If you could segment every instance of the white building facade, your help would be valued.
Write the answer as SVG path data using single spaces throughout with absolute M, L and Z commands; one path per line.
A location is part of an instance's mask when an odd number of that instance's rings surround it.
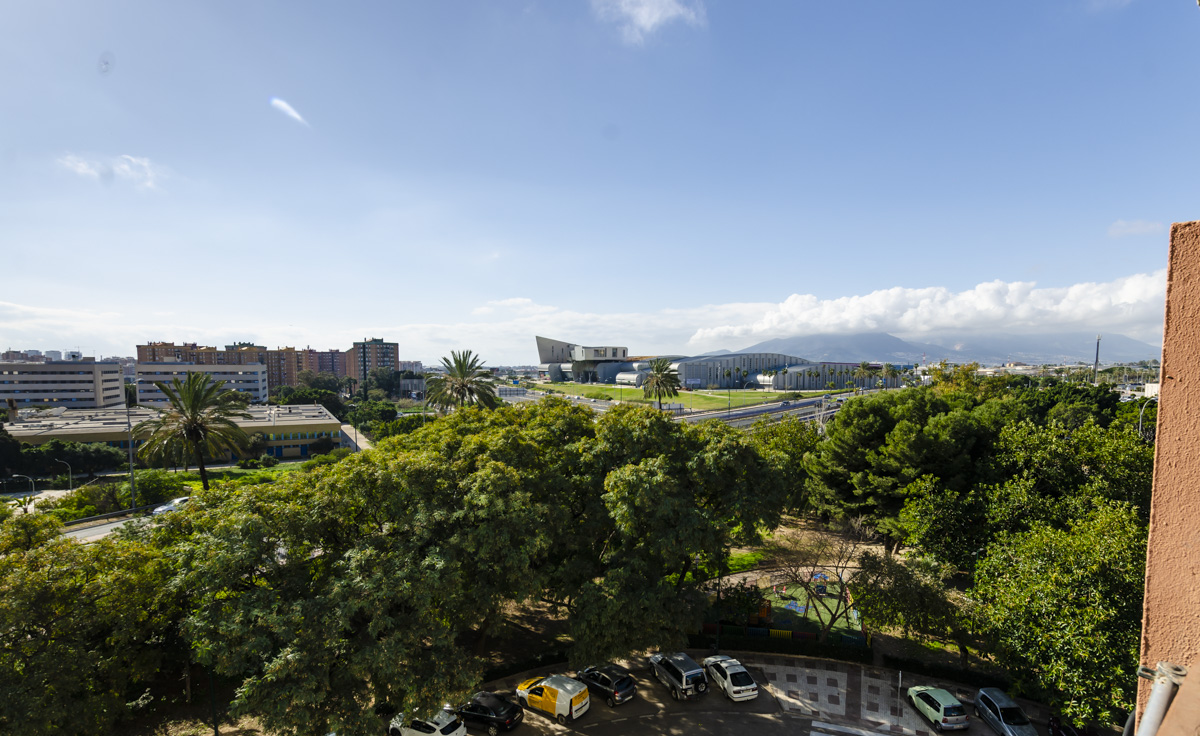
M 17 409 L 62 407 L 87 409 L 124 406 L 122 367 L 117 363 L 89 361 L 73 362 L 15 363 L 0 363 L 0 405 L 12 398 Z
M 167 398 L 155 384 L 159 382 L 170 383 L 175 377 L 185 381 L 188 373 L 201 373 L 209 375 L 215 380 L 223 382 L 223 388 L 249 396 L 251 403 L 264 403 L 268 395 L 268 382 L 267 367 L 261 364 L 231 365 L 207 365 L 188 363 L 149 362 L 136 364 L 137 401 L 138 405 L 159 406 L 167 404 Z

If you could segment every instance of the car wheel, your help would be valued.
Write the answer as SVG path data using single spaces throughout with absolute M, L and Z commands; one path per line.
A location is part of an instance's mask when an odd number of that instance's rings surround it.
M 974 709 L 974 715 L 978 718 L 982 717 L 979 709 L 978 706 L 974 706 L 973 711 Z
M 616 704 L 612 696 L 608 696 L 606 699 L 606 703 L 611 709 L 611 707 L 615 707 Z
M 679 701 L 680 697 L 678 689 L 673 686 L 671 688 L 671 693 L 674 700 Z
M 489 724 L 487 731 L 489 736 L 498 736 L 500 730 L 498 726 L 494 724 Z
M 529 707 L 528 701 L 525 697 L 521 698 L 520 703 L 524 708 L 528 709 Z
M 557 722 L 561 725 L 566 725 L 567 719 L 565 715 L 560 713 L 556 717 Z
M 939 732 L 943 731 L 941 723 L 938 721 L 932 721 L 932 725 L 935 731 Z

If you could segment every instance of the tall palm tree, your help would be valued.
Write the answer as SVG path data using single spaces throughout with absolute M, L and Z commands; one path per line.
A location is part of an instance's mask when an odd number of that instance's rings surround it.
M 866 379 L 870 379 L 872 372 L 869 362 L 862 361 L 857 368 L 853 371 L 852 376 L 856 381 L 860 379 L 864 380 L 864 388 L 866 385 Z
M 678 395 L 681 384 L 677 373 L 671 366 L 670 360 L 666 358 L 656 358 L 650 362 L 648 374 L 644 380 L 643 385 L 644 397 L 649 398 L 653 396 L 657 401 L 659 410 L 662 410 L 662 397 L 674 397 Z
M 445 409 L 467 405 L 477 405 L 489 409 L 494 408 L 498 402 L 495 384 L 490 371 L 484 368 L 481 359 L 469 350 L 451 352 L 451 356 L 442 358 L 444 375 L 429 377 L 426 381 L 428 402 L 434 406 Z
M 208 373 L 188 373 L 185 380 L 175 377 L 170 384 L 156 381 L 155 386 L 167 397 L 167 408 L 154 408 L 161 413 L 156 417 L 139 423 L 134 429 L 135 433 L 149 432 L 148 438 L 139 450 L 139 455 L 148 460 L 177 460 L 191 456 L 197 464 L 203 488 L 207 490 L 209 486 L 204 458 L 229 451 L 239 452 L 250 440 L 234 420 L 252 418 L 241 403 L 234 400 L 236 391 L 223 389 L 224 382 L 215 380 Z
M 900 375 L 900 371 L 891 363 L 884 363 L 881 371 L 882 375 L 886 381 L 890 381 L 896 378 Z

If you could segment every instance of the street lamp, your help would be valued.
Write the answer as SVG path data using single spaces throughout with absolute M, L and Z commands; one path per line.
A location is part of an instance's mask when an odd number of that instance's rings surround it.
M 73 490 L 73 472 L 71 468 L 70 464 L 63 460 L 55 459 L 56 462 L 64 464 L 68 467 L 68 490 Z
M 355 433 L 355 451 L 357 452 L 361 450 L 359 435 L 357 428 L 357 404 L 347 404 L 347 408 L 351 409 L 351 423 Z
M 1143 404 L 1139 412 L 1139 419 L 1138 430 L 1139 436 L 1143 436 L 1142 433 L 1143 421 L 1144 413 L 1150 402 L 1152 401 L 1156 403 L 1158 402 L 1158 397 L 1149 397 Z
M 26 513 L 28 513 L 28 508 L 29 498 L 36 494 L 35 483 L 31 477 L 14 473 L 12 477 L 19 478 L 24 478 L 30 482 L 31 496 L 27 497 L 23 505 Z

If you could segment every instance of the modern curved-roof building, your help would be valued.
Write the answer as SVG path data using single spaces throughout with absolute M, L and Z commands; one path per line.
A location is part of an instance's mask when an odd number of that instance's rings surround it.
M 832 383 L 837 387 L 842 387 L 859 367 L 858 363 L 814 362 L 801 357 L 769 352 L 727 353 L 689 357 L 671 356 L 628 357 L 628 349 L 623 347 L 587 347 L 538 336 L 537 340 L 539 355 L 539 376 L 553 382 L 601 383 L 640 386 L 654 357 L 665 357 L 670 359 L 682 385 L 687 388 L 771 388 L 777 390 L 822 390 Z M 890 386 L 899 385 L 898 378 L 885 381 Z M 881 364 L 870 364 L 874 368 L 881 368 Z

